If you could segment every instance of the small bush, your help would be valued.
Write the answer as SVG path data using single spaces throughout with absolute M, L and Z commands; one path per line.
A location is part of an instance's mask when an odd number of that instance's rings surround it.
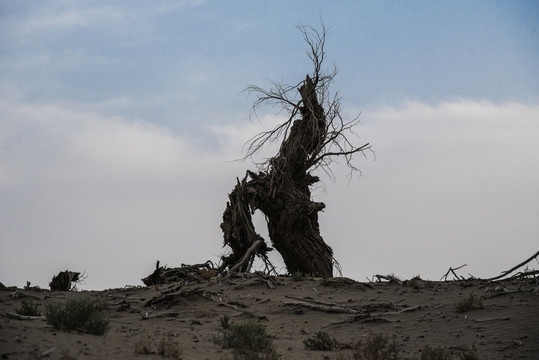
M 340 344 L 338 340 L 330 336 L 327 332 L 320 331 L 316 332 L 314 337 L 306 339 L 303 342 L 306 349 L 311 350 L 334 350 L 339 348 Z
M 480 309 L 484 309 L 481 297 L 471 294 L 467 297 L 462 300 L 456 304 L 456 311 L 460 313 L 466 312 L 471 310 Z
M 110 321 L 104 317 L 94 304 L 91 299 L 87 298 L 69 299 L 65 305 L 52 303 L 46 306 L 46 318 L 47 322 L 57 329 L 62 330 L 77 330 L 88 334 L 99 335 L 104 335 L 110 328 Z
M 214 337 L 213 342 L 225 349 L 246 350 L 250 352 L 267 353 L 269 354 L 274 352 L 272 338 L 266 333 L 266 329 L 264 325 L 251 321 L 241 324 L 230 324 L 228 320 L 223 320 L 222 318 L 221 323 L 224 330 L 221 336 Z
M 432 348 L 427 345 L 422 351 L 421 354 L 420 360 L 450 360 L 449 356 L 443 349 L 439 348 Z
M 353 356 L 354 360 L 396 360 L 400 359 L 394 339 L 390 342 L 387 336 L 379 334 L 375 334 L 369 331 L 368 337 L 363 343 L 360 339 L 353 347 Z
M 34 301 L 24 299 L 21 303 L 21 307 L 15 310 L 17 314 L 25 316 L 41 316 L 41 312 L 38 309 L 38 305 L 33 302 Z

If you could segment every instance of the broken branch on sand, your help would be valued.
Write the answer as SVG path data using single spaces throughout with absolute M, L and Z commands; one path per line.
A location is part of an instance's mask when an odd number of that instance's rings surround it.
M 380 282 L 383 280 L 389 281 L 389 283 L 395 283 L 401 286 L 403 285 L 403 282 L 399 279 L 393 275 L 380 275 L 378 274 L 374 276 L 378 279 L 378 282 Z
M 517 269 L 527 264 L 538 257 L 539 255 L 539 251 L 536 252 L 536 253 L 529 258 L 519 264 L 508 270 L 507 271 L 503 271 L 500 275 L 486 279 L 484 280 L 491 281 L 501 279 L 506 276 L 510 274 Z M 529 272 L 525 272 L 517 274 L 517 278 L 520 277 L 525 277 L 529 275 L 534 275 L 538 273 L 539 273 L 539 271 L 533 271 Z M 512 279 L 514 278 L 516 277 L 512 277 Z
M 29 316 L 12 313 L 6 313 L 5 316 L 9 318 L 20 320 L 45 320 L 45 317 L 43 316 Z
M 320 311 L 328 313 L 347 313 L 356 314 L 359 312 L 353 309 L 332 305 L 324 305 L 315 303 L 300 301 L 294 301 L 292 302 L 287 302 L 283 304 L 286 306 L 299 306 L 307 308 L 316 311 Z
M 455 268 L 450 267 L 446 274 L 443 276 L 442 276 L 440 280 L 448 281 L 447 280 L 447 275 L 448 277 L 449 273 L 452 273 L 456 280 L 465 280 L 465 278 L 461 276 L 458 276 L 455 272 L 455 270 L 458 270 L 468 265 L 466 264 L 465 264 Z
M 149 312 L 147 312 L 142 315 L 142 320 L 146 320 L 154 318 L 174 317 L 180 316 L 178 312 L 171 312 L 154 314 L 153 315 L 151 311 Z

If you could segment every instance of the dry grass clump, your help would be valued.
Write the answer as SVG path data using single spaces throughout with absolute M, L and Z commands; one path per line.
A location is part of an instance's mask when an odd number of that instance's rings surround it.
M 19 308 L 15 310 L 17 314 L 25 316 L 41 316 L 41 313 L 38 308 L 38 305 L 31 300 L 29 300 L 23 299 Z
M 423 349 L 421 353 L 420 360 L 450 360 L 455 358 L 450 356 L 450 354 L 445 350 L 441 348 L 432 348 L 427 345 Z M 459 350 L 458 359 L 461 360 L 479 360 L 476 349 L 474 346 L 470 349 L 464 348 Z
M 151 341 L 147 339 L 140 339 L 135 345 L 134 353 L 139 354 L 146 355 L 149 354 L 153 354 Z
M 163 337 L 159 342 L 157 346 L 157 354 L 167 357 L 169 357 L 177 359 L 181 359 L 181 351 L 177 344 L 174 343 L 170 340 Z
M 353 360 L 397 360 L 401 359 L 396 346 L 394 338 L 390 341 L 387 335 L 376 334 L 370 331 L 368 337 L 365 341 L 358 341 L 353 347 Z
M 153 345 L 151 341 L 147 339 L 142 339 L 138 341 L 135 345 L 135 353 L 143 355 L 156 354 L 166 357 L 177 359 L 181 359 L 182 352 L 178 345 L 174 343 L 170 340 L 162 337 L 158 343 L 155 352 L 153 349 Z
M 484 308 L 481 297 L 474 295 L 475 294 L 470 294 L 470 295 L 462 300 L 456 304 L 456 311 L 460 313 L 478 309 L 482 309 Z
M 103 316 L 103 314 L 90 298 L 86 298 L 69 299 L 65 305 L 55 303 L 47 304 L 46 309 L 46 321 L 55 328 L 61 330 L 77 330 L 87 334 L 100 335 L 106 334 L 110 328 L 110 321 Z
M 235 358 L 244 359 L 256 358 L 261 354 L 266 354 L 260 356 L 267 358 L 277 358 L 273 345 L 273 341 L 266 331 L 266 327 L 262 324 L 252 321 L 240 324 L 231 323 L 228 316 L 221 318 L 221 325 L 223 329 L 222 334 L 213 338 L 214 343 L 225 349 L 234 349 Z
M 306 349 L 311 350 L 335 350 L 341 347 L 340 342 L 336 339 L 330 336 L 327 332 L 321 331 L 315 333 L 314 337 L 306 339 L 303 342 Z

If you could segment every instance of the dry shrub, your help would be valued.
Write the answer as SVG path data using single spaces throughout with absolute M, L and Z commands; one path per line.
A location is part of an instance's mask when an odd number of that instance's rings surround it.
M 165 337 L 162 337 L 157 346 L 157 354 L 167 357 L 175 358 L 177 359 L 181 359 L 181 351 L 177 344 L 173 343 L 170 339 L 165 339 Z
M 311 350 L 335 350 L 340 348 L 340 342 L 336 339 L 330 336 L 327 332 L 321 331 L 316 332 L 314 337 L 306 339 L 303 342 L 306 349 Z
M 456 304 L 456 311 L 460 313 L 466 312 L 471 310 L 482 309 L 484 308 L 481 297 L 474 295 L 475 294 L 470 294 L 470 295 L 462 300 Z
M 177 359 L 181 359 L 182 352 L 178 345 L 166 338 L 162 337 L 159 342 L 155 351 L 153 350 L 153 346 L 152 342 L 148 339 L 141 339 L 135 344 L 135 348 L 134 353 L 144 355 L 157 354 L 166 357 Z
M 77 330 L 87 334 L 100 335 L 106 334 L 110 328 L 110 321 L 104 317 L 101 311 L 97 308 L 92 300 L 88 298 L 69 299 L 65 305 L 55 303 L 47 304 L 46 309 L 46 321 L 55 328 L 61 330 Z
M 38 305 L 31 300 L 22 299 L 20 308 L 19 308 L 15 310 L 17 314 L 25 316 L 41 316 L 41 313 L 38 308 Z
M 353 347 L 353 356 L 354 360 L 398 360 L 400 359 L 394 338 L 390 341 L 386 335 L 378 334 L 369 331 L 368 338 L 364 341 L 358 341 Z
M 221 319 L 221 325 L 223 329 L 222 335 L 213 338 L 214 343 L 225 349 L 234 349 L 236 353 L 240 353 L 243 355 L 253 353 L 275 354 L 272 338 L 266 333 L 266 327 L 262 324 L 251 321 L 245 323 L 239 324 L 230 323 L 228 316 L 226 316 Z
M 152 348 L 152 342 L 147 339 L 141 339 L 136 342 L 134 351 L 136 354 L 140 354 L 144 355 L 151 354 L 153 353 Z

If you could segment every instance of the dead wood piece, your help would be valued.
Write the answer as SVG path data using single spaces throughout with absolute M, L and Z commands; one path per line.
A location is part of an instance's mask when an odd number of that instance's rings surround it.
M 224 306 L 229 307 L 237 311 L 241 311 L 240 310 L 238 306 L 231 303 L 224 302 L 221 296 L 220 295 L 217 301 L 215 294 L 212 294 L 208 296 L 206 295 L 205 297 L 210 300 L 216 302 L 221 306 Z
M 514 271 L 530 262 L 535 259 L 539 256 L 539 251 L 536 252 L 536 253 L 524 261 L 520 263 L 512 268 L 506 271 L 503 271 L 500 275 L 486 279 L 488 281 L 492 281 L 496 280 L 501 279 L 510 274 Z
M 395 283 L 401 286 L 403 285 L 403 281 L 402 281 L 393 275 L 380 275 L 378 274 L 374 276 L 378 279 L 378 282 L 380 282 L 383 280 L 389 281 L 389 283 Z
M 443 276 L 442 277 L 440 280 L 444 279 L 444 281 L 448 281 L 447 278 L 450 272 L 451 273 L 452 273 L 455 279 L 458 280 L 465 280 L 465 278 L 461 276 L 458 276 L 455 272 L 455 270 L 458 270 L 468 265 L 466 264 L 465 264 L 455 268 L 450 267 L 446 274 Z
M 264 240 L 258 239 L 249 247 L 239 262 L 230 269 L 230 272 L 235 272 L 237 269 L 242 267 L 248 260 L 252 258 L 253 255 L 260 245 L 262 245 L 263 241 Z
M 498 286 L 493 289 L 492 289 L 488 286 L 483 296 L 484 299 L 488 299 L 508 294 L 513 293 L 519 292 L 519 290 L 508 290 L 504 287 L 502 286 Z
M 509 317 L 499 317 L 497 318 L 493 318 L 475 319 L 472 321 L 480 323 L 483 322 L 500 321 L 506 321 L 512 319 Z
M 14 313 L 6 313 L 5 316 L 9 318 L 20 320 L 45 320 L 45 317 L 43 316 L 30 316 L 22 315 Z
M 294 301 L 292 302 L 287 302 L 283 304 L 286 306 L 299 306 L 307 308 L 316 311 L 320 311 L 328 313 L 346 313 L 357 314 L 356 310 L 339 306 L 324 305 L 302 301 Z
M 42 353 L 41 353 L 40 357 L 47 357 L 53 352 L 56 350 L 56 347 L 52 347 L 54 348 L 51 348 L 47 350 Z
M 160 295 L 153 298 L 148 301 L 144 304 L 144 307 L 153 306 L 165 303 L 168 307 L 180 301 L 180 298 L 184 297 L 183 298 L 195 295 L 201 296 L 205 291 L 199 288 L 186 291 L 181 291 L 177 293 L 169 293 Z
M 160 266 L 159 259 L 156 264 L 156 268 L 152 274 L 141 280 L 147 286 L 166 284 L 177 282 L 184 280 L 201 281 L 199 280 L 208 279 L 216 275 L 217 273 L 212 262 L 208 260 L 207 262 L 201 264 L 189 265 L 182 264 L 181 267 L 173 268 L 167 268 L 167 266 Z
M 23 292 L 17 291 L 15 291 L 9 295 L 10 297 L 15 299 L 22 298 L 29 298 L 34 299 L 39 301 L 43 300 L 40 297 L 29 294 L 27 294 Z
M 160 313 L 154 314 L 150 311 L 151 312 L 147 312 L 142 315 L 142 320 L 146 320 L 154 318 L 178 317 L 180 313 L 174 312 Z
M 337 288 L 338 287 L 348 286 L 351 285 L 358 284 L 358 282 L 352 279 L 345 277 L 335 277 L 333 278 L 326 278 L 322 279 L 322 285 L 325 286 L 329 287 L 329 286 Z
M 397 311 L 397 314 L 401 314 L 402 313 L 416 311 L 421 309 L 423 307 L 420 305 L 410 307 L 401 309 L 402 310 Z
M 360 323 L 383 322 L 395 322 L 388 319 L 383 318 L 376 315 L 373 315 L 369 313 L 364 313 L 366 314 L 357 314 L 343 321 L 331 323 L 321 327 L 324 328 L 333 327 L 345 324 L 354 323 Z
M 294 297 L 295 296 L 290 296 L 286 295 L 285 297 L 290 299 L 297 300 L 301 302 L 306 302 L 315 304 L 319 305 L 328 306 L 333 306 L 338 307 L 338 304 L 334 303 L 330 303 L 318 301 L 310 299 Z
M 499 351 L 504 351 L 510 348 L 517 346 L 522 346 L 523 344 L 523 342 L 519 340 L 512 340 L 507 342 L 510 344 L 504 347 L 499 349 Z

